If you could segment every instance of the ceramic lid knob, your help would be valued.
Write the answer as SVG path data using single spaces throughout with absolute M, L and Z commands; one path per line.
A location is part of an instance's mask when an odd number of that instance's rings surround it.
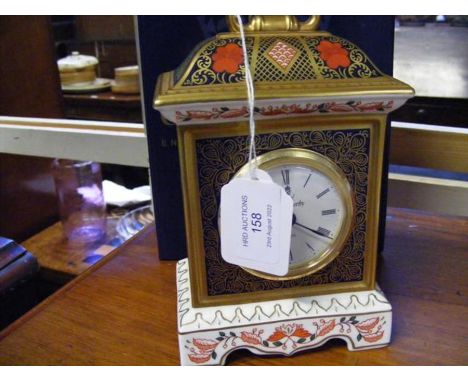
M 94 66 L 98 64 L 99 62 L 97 58 L 93 56 L 86 55 L 82 55 L 77 51 L 73 51 L 70 55 L 57 61 L 58 66 L 60 72 L 72 71 Z

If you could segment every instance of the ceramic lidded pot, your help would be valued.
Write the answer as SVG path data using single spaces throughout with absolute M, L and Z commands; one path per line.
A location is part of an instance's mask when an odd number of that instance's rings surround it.
M 129 94 L 137 94 L 140 92 L 139 83 L 139 68 L 136 64 L 132 66 L 128 66 L 115 68 L 115 79 L 112 84 L 112 92 L 116 93 Z
M 89 85 L 94 83 L 96 79 L 96 69 L 99 62 L 97 58 L 93 56 L 79 54 L 79 52 L 75 51 L 72 54 L 57 61 L 60 74 L 60 78 L 62 86 L 76 85 Z

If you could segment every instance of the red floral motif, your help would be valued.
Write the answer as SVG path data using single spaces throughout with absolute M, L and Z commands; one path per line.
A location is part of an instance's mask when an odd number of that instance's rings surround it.
M 361 111 L 368 111 L 379 110 L 384 108 L 383 102 L 370 102 L 372 103 L 368 103 L 356 105 L 357 108 Z
M 198 349 L 204 353 L 209 352 L 215 349 L 218 344 L 218 341 L 206 339 L 195 339 L 194 338 L 193 343 Z
M 384 332 L 385 331 L 378 331 L 378 332 L 366 335 L 363 335 L 364 342 L 365 341 L 371 343 L 373 343 L 378 341 L 383 338 Z
M 278 328 L 276 328 L 276 331 L 270 336 L 269 336 L 267 341 L 273 342 L 274 341 L 278 341 L 288 336 L 287 335 L 284 331 L 283 331 Z
M 238 44 L 234 43 L 228 43 L 226 46 L 218 47 L 212 57 L 213 63 L 212 69 L 218 73 L 222 72 L 226 72 L 232 74 L 236 73 L 238 70 L 240 65 L 243 61 L 243 53 L 242 49 Z
M 254 332 L 257 331 L 254 329 L 252 333 L 248 332 L 241 332 L 241 340 L 245 342 L 246 343 L 254 345 L 260 345 L 262 344 L 262 340 L 260 336 L 263 332 L 263 330 L 259 331 L 258 335 Z
M 380 320 L 379 317 L 374 317 L 376 318 L 369 319 L 360 323 L 355 325 L 356 328 L 361 332 L 369 332 L 378 324 Z
M 320 320 L 321 324 L 317 329 L 316 337 L 324 336 L 325 335 L 332 331 L 335 327 L 335 319 L 327 321 L 329 322 L 322 320 Z
M 316 49 L 320 52 L 320 58 L 325 61 L 328 66 L 332 69 L 337 69 L 338 67 L 342 67 L 347 68 L 351 63 L 348 51 L 339 43 L 333 43 L 326 40 L 322 40 L 319 44 Z
M 281 106 L 283 107 L 275 107 L 271 106 L 263 107 L 260 109 L 259 108 L 259 113 L 264 116 L 272 116 L 284 114 L 288 114 L 288 107 L 285 105 Z
M 234 109 L 223 111 L 219 116 L 220 118 L 229 119 L 227 118 L 247 117 L 249 114 L 249 112 L 247 107 L 243 107 L 240 109 Z
M 305 107 L 301 107 L 300 105 L 296 105 L 296 104 L 291 105 L 289 109 L 291 113 L 296 114 L 307 114 L 315 112 L 319 109 L 319 105 L 317 104 L 312 105 L 309 103 L 310 104 L 306 104 Z
M 327 321 L 323 319 L 311 322 L 311 326 L 316 328 L 315 333 L 311 333 L 300 324 L 293 323 L 289 324 L 283 324 L 275 329 L 273 333 L 265 340 L 261 337 L 264 331 L 254 327 L 251 331 L 241 331 L 240 335 L 233 332 L 219 332 L 219 336 L 214 339 L 205 339 L 195 338 L 188 340 L 185 346 L 189 351 L 188 357 L 193 363 L 200 364 L 207 363 L 211 359 L 216 360 L 219 356 L 216 352 L 217 348 L 224 352 L 228 349 L 235 349 L 245 344 L 253 345 L 257 347 L 272 348 L 295 349 L 299 346 L 305 346 L 315 342 L 318 337 L 325 336 L 330 333 L 335 329 L 339 329 L 340 334 L 354 335 L 358 342 L 362 340 L 368 343 L 374 343 L 380 341 L 384 335 L 384 331 L 381 326 L 385 324 L 384 317 L 374 317 L 361 322 L 357 321 L 356 316 L 345 317 L 331 319 Z
M 373 343 L 378 341 L 382 339 L 384 335 L 384 331 L 382 330 L 382 326 L 385 322 L 382 323 L 385 317 L 374 317 L 369 319 L 362 322 L 357 321 L 355 316 L 348 319 L 342 318 L 338 324 L 340 327 L 340 333 L 344 333 L 345 329 L 347 333 L 351 333 L 351 329 L 352 325 L 358 332 L 357 339 L 358 342 L 362 339 L 366 342 Z
M 347 104 L 336 104 L 334 103 L 329 106 L 329 110 L 333 111 L 334 112 L 350 112 L 354 111 L 354 108 L 351 106 Z
M 311 333 L 305 329 L 304 329 L 302 324 L 284 324 L 279 327 L 275 328 L 275 332 L 266 340 L 270 342 L 278 341 L 284 338 L 298 337 L 299 338 L 307 338 L 311 336 Z
M 189 354 L 188 356 L 191 361 L 198 364 L 205 363 L 210 360 L 211 356 L 210 354 Z
M 277 106 L 267 106 L 256 109 L 255 113 L 264 116 L 270 116 L 296 114 L 328 113 L 333 112 L 337 113 L 358 112 L 381 112 L 393 109 L 393 101 L 383 102 L 373 102 L 363 103 L 360 101 L 350 101 L 346 103 L 339 103 L 333 102 L 317 104 L 307 104 L 303 106 L 297 104 Z M 238 109 L 231 109 L 227 107 L 214 108 L 210 111 L 193 110 L 184 112 L 176 111 L 176 120 L 184 122 L 195 120 L 206 120 L 222 118 L 222 119 L 239 118 L 247 117 L 249 114 L 247 107 L 243 107 Z
M 180 112 L 176 111 L 176 118 L 179 119 L 187 119 L 189 120 L 194 119 L 198 119 L 205 120 L 210 119 L 213 117 L 213 113 L 209 111 L 198 111 L 194 110 L 196 111 L 187 111 L 185 115 Z

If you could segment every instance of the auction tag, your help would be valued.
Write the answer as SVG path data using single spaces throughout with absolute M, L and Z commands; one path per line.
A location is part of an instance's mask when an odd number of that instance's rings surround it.
M 293 209 L 293 202 L 291 198 L 282 187 L 272 181 L 271 177 L 264 171 L 257 169 L 258 180 L 254 180 L 249 177 L 235 178 L 221 189 L 220 223 L 221 245 L 221 253 L 224 260 L 230 263 L 274 275 L 285 276 L 288 272 Z

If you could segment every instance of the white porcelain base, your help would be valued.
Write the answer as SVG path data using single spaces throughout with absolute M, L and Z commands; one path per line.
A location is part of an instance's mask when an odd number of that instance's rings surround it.
M 178 315 L 178 323 L 180 358 L 182 365 L 224 365 L 229 354 L 238 349 L 247 349 L 256 354 L 263 355 L 290 355 L 308 349 L 319 347 L 332 338 L 339 338 L 345 341 L 350 351 L 378 348 L 388 345 L 391 335 L 392 313 L 391 305 L 380 290 L 305 297 L 245 304 L 199 308 L 192 307 L 191 299 L 188 262 L 185 258 L 177 263 Z

